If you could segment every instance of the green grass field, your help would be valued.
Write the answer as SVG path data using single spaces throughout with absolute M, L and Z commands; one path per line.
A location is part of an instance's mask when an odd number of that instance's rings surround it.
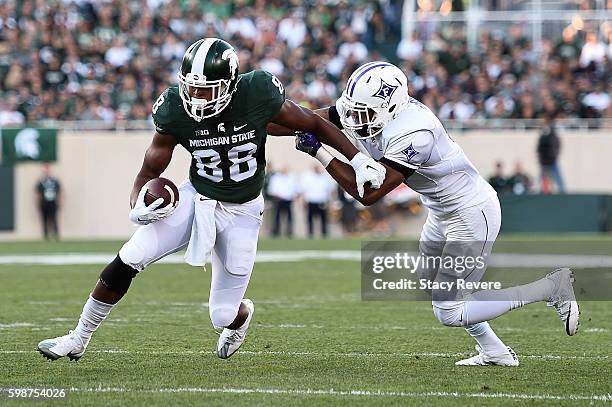
M 517 368 L 470 368 L 453 366 L 456 360 L 472 354 L 474 344 L 463 329 L 442 327 L 434 317 L 428 302 L 361 301 L 359 263 L 354 261 L 309 260 L 296 262 L 257 263 L 247 295 L 255 301 L 256 311 L 246 344 L 229 360 L 219 360 L 214 353 L 217 337 L 210 324 L 207 306 L 210 273 L 184 264 L 155 264 L 138 276 L 128 294 L 94 336 L 84 357 L 77 363 L 62 359 L 51 363 L 34 350 L 41 339 L 62 335 L 74 327 L 84 303 L 101 269 L 102 265 L 0 265 L 0 388 L 45 387 L 69 389 L 67 400 L 47 401 L 59 405 L 229 405 L 400 405 L 466 405 L 507 405 L 519 403 L 555 405 L 571 405 L 612 401 L 612 303 L 602 301 L 582 302 L 581 329 L 576 337 L 567 337 L 554 311 L 543 304 L 533 304 L 491 322 L 500 337 L 518 353 L 521 365 Z M 0 256 L 63 252 L 112 253 L 119 248 L 119 242 L 68 242 L 64 243 L 0 243 Z M 359 250 L 360 241 L 261 241 L 260 250 Z M 559 239 L 559 247 L 572 244 L 576 239 Z M 7 393 L 1 393 L 0 405 L 10 402 Z M 512 237 L 499 242 L 511 250 Z

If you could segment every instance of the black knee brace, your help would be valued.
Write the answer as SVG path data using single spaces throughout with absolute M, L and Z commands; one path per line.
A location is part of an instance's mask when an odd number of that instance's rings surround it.
M 99 279 L 102 284 L 111 291 L 123 295 L 127 292 L 132 280 L 137 275 L 138 271 L 122 262 L 118 254 L 113 261 L 107 265 L 100 275 Z

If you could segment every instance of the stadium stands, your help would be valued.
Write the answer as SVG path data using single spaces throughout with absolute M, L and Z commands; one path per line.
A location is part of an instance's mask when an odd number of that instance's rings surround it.
M 199 0 L 61 1 L 25 0 L 0 2 L 0 126 L 18 125 L 27 122 L 41 125 L 56 120 L 101 123 L 103 128 L 115 128 L 118 121 L 148 121 L 152 102 L 165 87 L 176 82 L 175 75 L 186 45 L 205 35 L 225 38 L 239 50 L 242 72 L 261 67 L 275 74 L 287 85 L 288 97 L 309 106 L 327 105 L 337 97 L 350 72 L 363 61 L 382 58 L 399 63 L 409 76 L 413 94 L 439 113 L 441 118 L 467 122 L 492 119 L 537 119 L 553 114 L 561 118 L 612 118 L 611 92 L 612 26 L 586 25 L 575 28 L 570 25 L 535 46 L 518 23 L 504 30 L 487 28 L 479 31 L 476 52 L 468 52 L 465 24 L 417 23 L 413 37 L 401 40 L 402 2 L 324 1 L 251 1 Z M 488 7 L 495 10 L 499 3 L 509 4 L 522 3 L 488 1 Z

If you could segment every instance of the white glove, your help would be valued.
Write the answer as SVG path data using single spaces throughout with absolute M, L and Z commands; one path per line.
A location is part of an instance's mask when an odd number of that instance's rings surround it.
M 384 166 L 373 159 L 360 152 L 358 152 L 350 162 L 355 171 L 356 177 L 356 184 L 359 196 L 359 197 L 363 197 L 364 191 L 364 184 L 369 182 L 372 189 L 379 189 L 384 181 L 386 173 L 386 169 Z
M 144 198 L 148 189 L 147 185 L 143 186 L 138 195 L 136 203 L 129 213 L 129 219 L 134 223 L 140 225 L 146 225 L 150 223 L 155 222 L 168 216 L 174 211 L 175 207 L 173 203 L 161 208 L 158 207 L 163 203 L 163 198 L 159 198 L 148 206 L 144 203 Z

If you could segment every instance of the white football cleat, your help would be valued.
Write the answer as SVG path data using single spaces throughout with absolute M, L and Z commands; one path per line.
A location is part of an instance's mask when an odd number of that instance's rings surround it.
M 246 306 L 249 311 L 249 314 L 246 320 L 242 326 L 235 330 L 227 329 L 228 328 L 223 329 L 218 342 L 217 353 L 218 357 L 222 359 L 226 359 L 232 356 L 241 346 L 246 338 L 246 334 L 254 312 L 254 305 L 252 301 L 248 299 L 243 299 L 242 302 Z
M 83 356 L 86 348 L 81 339 L 71 331 L 66 335 L 41 341 L 37 346 L 37 350 L 47 359 L 54 360 L 67 356 L 70 360 L 77 361 Z
M 514 367 L 519 366 L 519 361 L 515 352 L 509 347 L 507 347 L 508 353 L 499 356 L 487 355 L 478 344 L 475 348 L 478 354 L 472 357 L 462 360 L 456 362 L 455 365 L 460 366 L 497 366 Z
M 545 276 L 555 284 L 555 289 L 553 295 L 548 299 L 547 306 L 555 308 L 558 315 L 565 327 L 566 334 L 572 336 L 577 332 L 579 323 L 579 307 L 575 296 L 574 289 L 572 284 L 575 280 L 573 273 L 570 268 L 564 267 L 553 271 Z

